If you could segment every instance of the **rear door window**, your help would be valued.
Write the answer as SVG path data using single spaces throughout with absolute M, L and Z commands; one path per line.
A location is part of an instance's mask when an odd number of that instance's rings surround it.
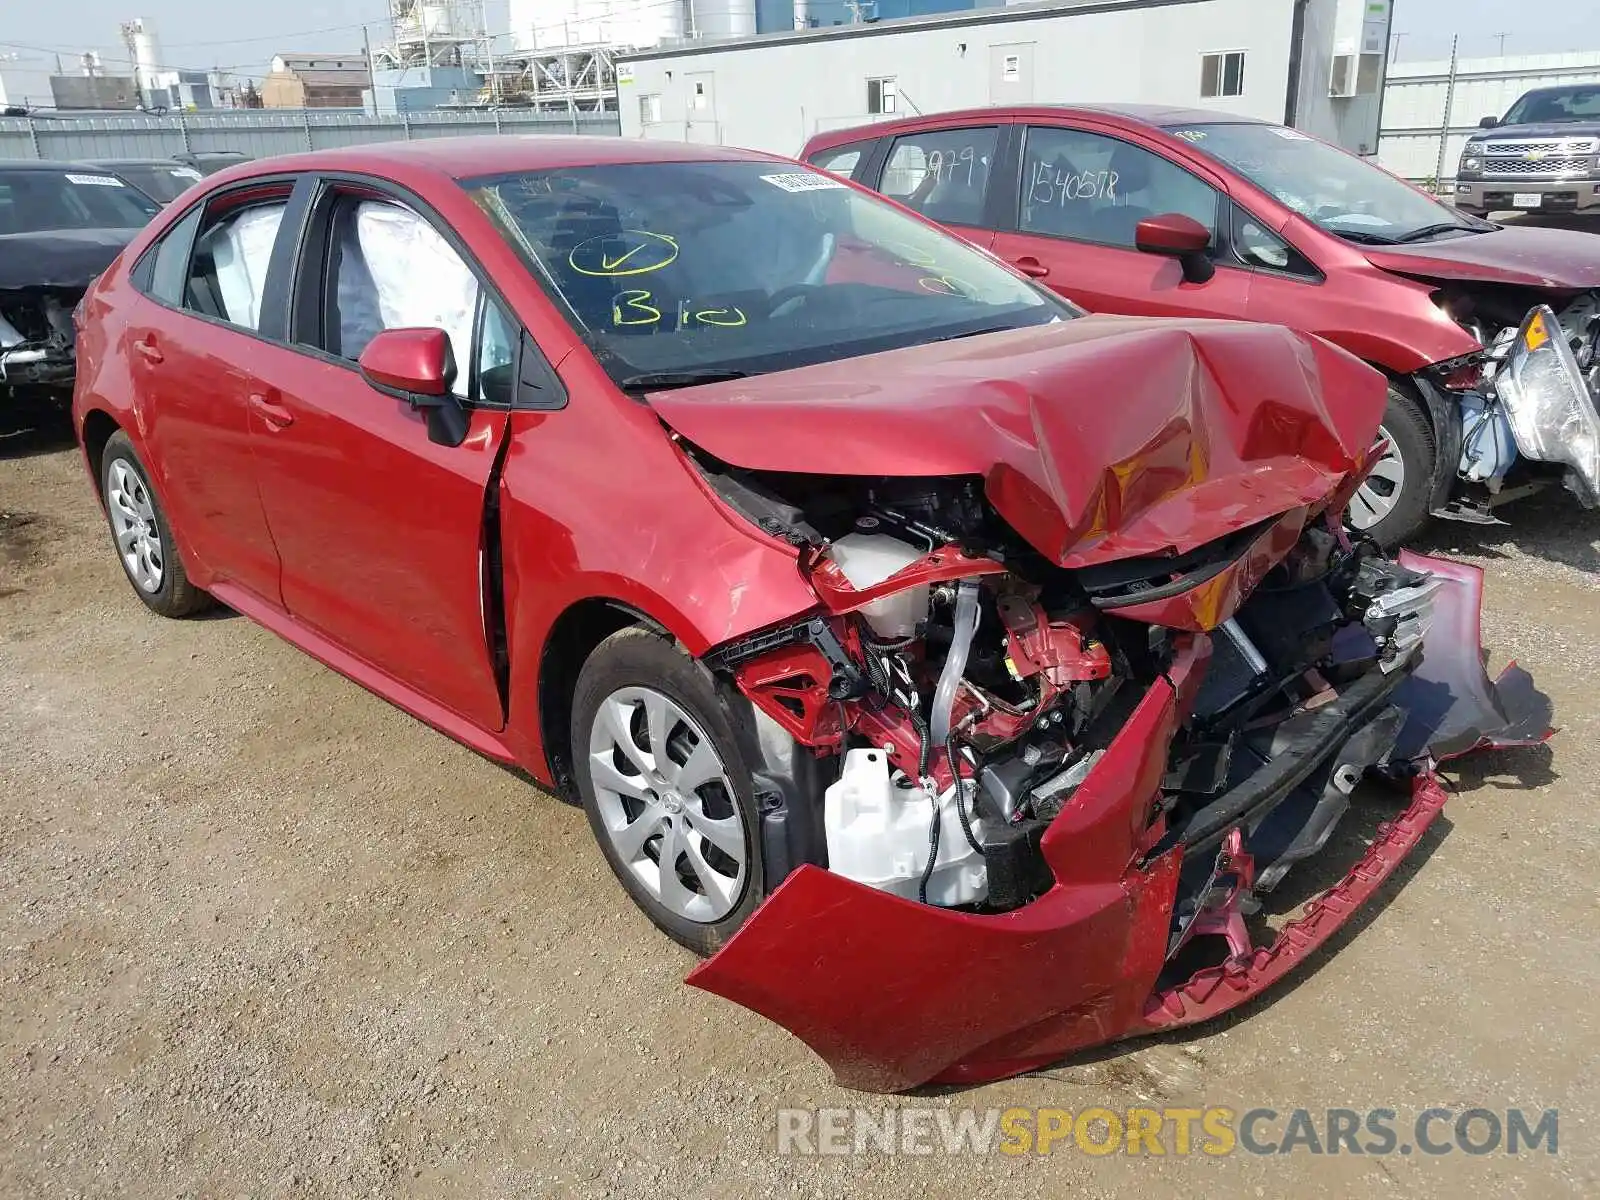
M 998 136 L 996 125 L 915 133 L 894 139 L 877 190 L 938 223 L 982 226 Z
M 197 207 L 162 236 L 154 251 L 153 263 L 145 292 L 162 303 L 174 307 L 183 307 L 189 273 L 190 255 L 196 233 L 204 214 L 203 207 Z
M 259 329 L 268 269 L 280 225 L 287 206 L 287 197 L 229 205 L 220 212 L 210 211 L 196 239 L 190 260 L 183 306 L 191 311 L 252 331 Z

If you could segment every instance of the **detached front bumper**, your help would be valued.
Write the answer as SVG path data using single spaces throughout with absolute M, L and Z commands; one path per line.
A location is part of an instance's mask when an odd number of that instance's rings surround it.
M 867 1091 L 899 1091 L 930 1082 L 978 1082 L 1037 1068 L 1085 1047 L 1204 1020 L 1246 1002 L 1299 964 L 1349 918 L 1416 844 L 1446 800 L 1424 754 L 1406 812 L 1386 823 L 1360 863 L 1265 948 L 1250 947 L 1234 896 L 1203 914 L 1211 933 L 1229 927 L 1228 961 L 1158 991 L 1167 961 L 1185 844 L 1162 847 L 1161 790 L 1169 749 L 1206 673 L 1211 643 L 1198 634 L 1184 643 L 1166 678 L 1157 679 L 1044 837 L 1041 849 L 1055 881 L 1046 895 L 1015 911 L 984 916 L 920 905 L 807 864 L 792 873 L 725 947 L 690 973 L 687 982 L 742 1004 L 795 1033 L 829 1064 L 840 1083 Z M 1444 702 L 1409 721 L 1404 734 L 1431 745 L 1431 730 L 1449 722 L 1456 748 L 1495 740 L 1514 723 L 1513 740 L 1543 740 L 1537 714 L 1510 714 L 1481 670 L 1477 633 L 1481 582 L 1475 569 L 1439 562 L 1449 572 L 1435 602 L 1435 623 L 1421 663 L 1406 683 L 1430 696 L 1461 695 L 1468 712 Z M 1461 654 L 1441 646 L 1439 672 L 1430 670 L 1434 639 L 1462 640 L 1460 650 L 1479 662 L 1477 678 L 1459 683 Z M 1235 873 L 1251 874 L 1236 831 L 1223 844 Z M 1332 758 L 1343 741 L 1335 740 L 1310 752 L 1318 761 Z M 1432 571 L 1437 561 L 1411 556 L 1406 565 Z

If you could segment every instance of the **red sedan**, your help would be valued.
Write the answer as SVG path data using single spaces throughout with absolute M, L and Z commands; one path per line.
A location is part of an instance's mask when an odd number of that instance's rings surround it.
M 1327 343 L 1274 326 L 1090 318 L 931 224 L 829 174 L 748 152 L 578 137 L 443 140 L 261 161 L 214 175 L 140 234 L 80 305 L 75 423 L 124 573 L 145 606 L 173 618 L 221 601 L 439 729 L 582 804 L 619 883 L 660 928 L 709 958 L 690 979 L 784 1023 L 857 1086 L 885 1088 L 1014 1072 L 1101 1040 L 1190 1022 L 1234 1006 L 1305 956 L 1390 872 L 1443 804 L 1434 758 L 1547 735 L 1548 705 L 1519 671 L 1491 686 L 1479 660 L 1476 571 L 1351 543 L 1336 517 L 1368 468 L 1385 389 L 1376 373 Z M 1255 947 L 1241 914 L 1326 841 L 1368 771 L 1411 788 L 1362 861 L 1291 933 Z
M 1494 524 L 1498 505 L 1548 481 L 1563 480 L 1587 508 L 1600 499 L 1600 239 L 1581 232 L 1491 223 L 1448 206 L 1369 162 L 1289 128 L 1214 112 L 1129 105 L 1003 107 L 952 112 L 829 132 L 808 142 L 802 157 L 874 188 L 946 225 L 1093 312 L 1274 321 L 1319 334 L 1385 372 L 1389 387 L 1382 429 L 1387 452 L 1351 503 L 1351 522 L 1388 546 L 1402 543 L 1430 516 Z M 1505 354 L 1524 325 L 1540 319 L 1568 345 L 1557 376 L 1534 387 L 1504 372 Z

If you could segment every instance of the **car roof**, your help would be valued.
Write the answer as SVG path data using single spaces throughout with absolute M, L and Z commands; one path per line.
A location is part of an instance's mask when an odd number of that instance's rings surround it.
M 34 170 L 58 172 L 104 170 L 104 165 L 89 160 L 72 160 L 8 159 L 0 158 L 0 171 Z
M 773 155 L 735 148 L 646 139 L 573 135 L 485 135 L 427 139 L 409 142 L 372 143 L 250 161 L 211 177 L 221 182 L 286 171 L 343 169 L 379 173 L 408 170 L 457 178 L 594 165 L 699 161 L 788 161 Z
M 175 165 L 182 165 L 177 159 L 161 157 L 149 157 L 147 158 L 107 158 L 88 160 L 88 165 L 110 167 L 147 165 L 169 167 Z
M 904 129 L 972 120 L 990 120 L 1047 116 L 1111 119 L 1129 124 L 1153 128 L 1169 126 L 1228 123 L 1235 124 L 1271 124 L 1251 117 L 1194 107 L 1138 103 L 1055 104 L 1035 103 L 994 105 L 933 113 L 835 130 L 813 137 L 810 142 L 832 144 L 875 138 Z

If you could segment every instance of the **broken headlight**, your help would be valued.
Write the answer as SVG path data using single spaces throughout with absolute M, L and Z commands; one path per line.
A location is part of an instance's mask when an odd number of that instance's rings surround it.
M 1567 483 L 1587 508 L 1600 501 L 1600 420 L 1580 369 L 1550 307 L 1537 305 L 1525 318 L 1505 364 L 1494 380 L 1520 453 L 1531 460 L 1565 464 L 1571 468 Z

